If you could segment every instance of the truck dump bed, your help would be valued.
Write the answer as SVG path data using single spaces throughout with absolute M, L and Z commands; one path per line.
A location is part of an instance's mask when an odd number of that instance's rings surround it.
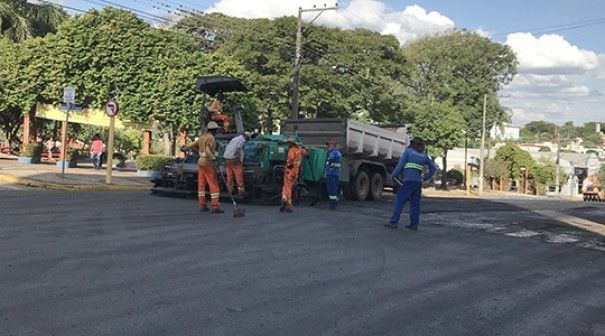
M 299 119 L 295 120 L 287 120 L 282 123 L 281 134 L 295 134 L 300 138 L 304 145 L 321 147 L 326 146 L 327 140 L 335 140 L 345 156 L 351 159 L 364 159 L 381 162 L 396 162 L 409 144 L 406 128 L 400 128 L 395 132 L 352 119 Z

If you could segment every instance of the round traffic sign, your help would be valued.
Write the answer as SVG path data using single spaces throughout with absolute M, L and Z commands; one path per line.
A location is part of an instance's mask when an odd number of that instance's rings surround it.
M 118 114 L 119 108 L 118 104 L 116 100 L 109 100 L 105 105 L 105 111 L 108 116 L 113 117 Z

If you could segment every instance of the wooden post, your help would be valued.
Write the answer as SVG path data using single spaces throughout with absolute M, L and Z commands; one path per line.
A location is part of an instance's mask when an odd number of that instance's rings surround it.
M 106 184 L 112 184 L 112 165 L 114 145 L 114 140 L 115 118 L 115 114 L 114 116 L 110 116 L 110 121 L 109 134 L 108 145 L 106 150 L 107 158 L 106 168 L 107 168 L 106 180 Z
M 150 155 L 151 139 L 152 134 L 151 130 L 145 130 L 147 129 L 143 130 L 143 144 L 142 153 L 146 155 Z
M 23 145 L 25 145 L 29 144 L 31 136 L 30 117 L 29 113 L 28 113 L 23 116 Z

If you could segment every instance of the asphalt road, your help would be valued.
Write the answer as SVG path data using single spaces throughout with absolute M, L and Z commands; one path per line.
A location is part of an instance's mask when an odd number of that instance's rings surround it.
M 424 199 L 420 232 L 384 229 L 392 205 L 388 202 L 344 202 L 337 211 L 298 205 L 292 214 L 281 213 L 274 207 L 247 205 L 245 218 L 232 218 L 229 202 L 222 204 L 228 213 L 219 215 L 198 212 L 196 201 L 153 196 L 143 192 L 67 192 L 33 189 L 0 191 L 0 335 L 588 335 L 605 335 L 605 240 L 596 232 L 605 225 L 605 204 L 539 200 L 497 199 L 490 200 Z

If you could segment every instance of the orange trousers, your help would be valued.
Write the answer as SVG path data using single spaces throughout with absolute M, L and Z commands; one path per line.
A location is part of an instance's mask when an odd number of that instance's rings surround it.
M 226 181 L 228 190 L 231 194 L 233 190 L 234 179 L 236 183 L 238 188 L 238 192 L 242 195 L 245 191 L 244 185 L 243 164 L 240 160 L 236 159 L 226 159 Z
M 298 178 L 299 171 L 299 167 L 294 167 L 296 168 L 286 169 L 284 173 L 284 180 L 282 190 L 282 202 L 286 202 L 288 208 L 292 208 L 292 189 Z
M 224 114 L 214 113 L 213 112 L 212 119 L 213 120 L 218 121 L 222 121 L 223 123 L 223 128 L 226 133 L 227 131 L 228 133 L 230 124 L 232 124 L 233 120 L 232 118 Z
M 198 200 L 200 208 L 207 208 L 206 201 L 206 186 L 208 185 L 210 191 L 211 201 L 211 205 L 213 209 L 220 208 L 220 189 L 217 178 L 217 171 L 215 166 L 212 165 L 208 166 L 198 166 Z

